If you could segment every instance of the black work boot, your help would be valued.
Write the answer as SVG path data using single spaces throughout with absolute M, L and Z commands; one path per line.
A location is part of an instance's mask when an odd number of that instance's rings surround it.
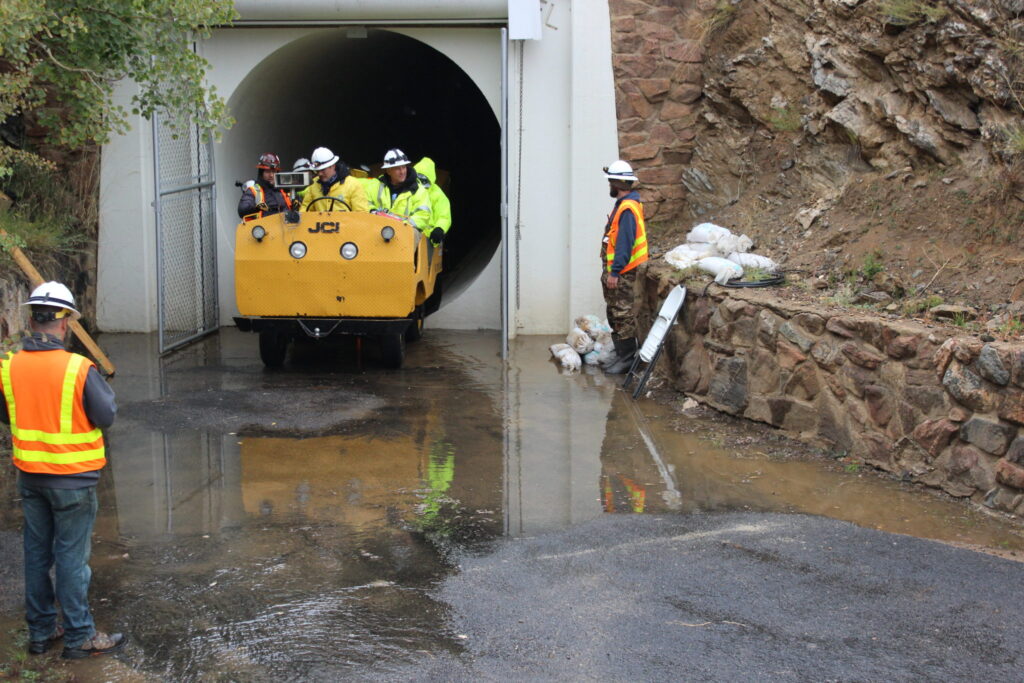
M 628 372 L 633 363 L 637 349 L 637 341 L 634 337 L 622 340 L 616 339 L 614 341 L 618 358 L 615 362 L 605 368 L 606 374 L 624 374 Z

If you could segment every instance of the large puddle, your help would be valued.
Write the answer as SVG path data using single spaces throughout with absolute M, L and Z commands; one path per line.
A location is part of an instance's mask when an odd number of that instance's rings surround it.
M 601 373 L 564 376 L 547 358 L 548 337 L 516 340 L 507 372 L 501 367 L 497 334 L 430 332 L 410 349 L 404 370 L 381 371 L 367 349 L 365 362 L 354 361 L 354 349 L 302 349 L 283 371 L 266 372 L 257 359 L 256 338 L 228 330 L 164 359 L 156 358 L 152 337 L 108 334 L 100 341 L 119 365 L 114 385 L 123 412 L 109 434 L 110 464 L 100 486 L 101 508 L 93 554 L 93 606 L 100 626 L 128 630 L 133 642 L 122 657 L 74 665 L 82 679 L 148 679 L 300 680 L 346 677 L 387 677 L 389 671 L 433 655 L 461 651 L 462 635 L 451 630 L 444 606 L 433 599 L 431 589 L 456 568 L 450 550 L 485 552 L 494 540 L 553 531 L 607 513 L 666 513 L 723 510 L 789 511 L 825 515 L 892 532 L 996 549 L 1024 551 L 1022 535 L 994 518 L 893 481 L 773 455 L 777 443 L 757 428 L 696 424 L 667 406 L 632 401 Z M 744 429 L 753 435 L 739 448 L 723 446 L 722 429 Z

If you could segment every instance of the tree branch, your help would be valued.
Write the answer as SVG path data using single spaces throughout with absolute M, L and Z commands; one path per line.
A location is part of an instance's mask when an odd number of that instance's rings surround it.
M 100 76 L 95 71 L 86 68 L 74 67 L 64 64 L 57 58 L 46 44 L 33 37 L 32 43 L 46 53 L 50 61 L 63 70 L 71 72 L 84 74 L 93 85 L 98 85 L 97 80 Z

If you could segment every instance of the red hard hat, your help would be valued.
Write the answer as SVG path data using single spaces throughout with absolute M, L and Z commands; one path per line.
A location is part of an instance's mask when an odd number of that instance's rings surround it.
M 281 163 L 278 155 L 271 153 L 262 153 L 259 158 L 257 169 L 262 169 L 266 170 L 279 171 L 281 168 Z

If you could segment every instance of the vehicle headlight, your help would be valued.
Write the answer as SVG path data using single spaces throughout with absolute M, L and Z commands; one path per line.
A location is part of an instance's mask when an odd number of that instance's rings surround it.
M 351 242 L 346 242 L 348 243 L 343 244 L 340 250 L 341 255 L 344 259 L 348 260 L 352 260 L 356 257 L 358 253 L 358 249 L 357 245 Z
M 252 228 L 251 232 L 252 236 L 257 242 L 261 242 L 266 235 L 266 230 L 261 225 L 257 225 Z
M 381 236 L 385 242 L 388 242 L 395 237 L 395 231 L 393 227 L 389 225 L 387 225 L 382 228 L 381 232 Z
M 307 254 L 307 246 L 302 241 L 296 241 L 291 244 L 289 248 L 289 252 L 292 257 L 296 259 L 301 259 Z

